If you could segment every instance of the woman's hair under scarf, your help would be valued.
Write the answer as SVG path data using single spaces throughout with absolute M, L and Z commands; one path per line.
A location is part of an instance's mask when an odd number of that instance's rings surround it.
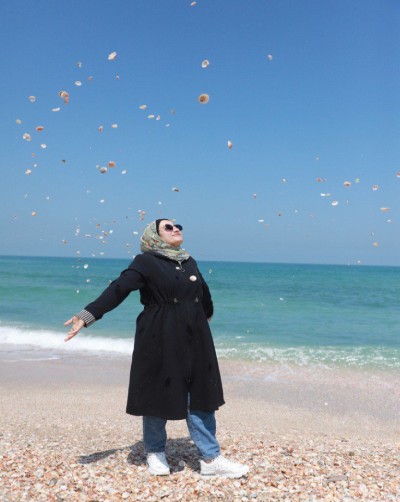
M 163 241 L 157 232 L 157 226 L 156 221 L 152 221 L 154 222 L 149 223 L 145 229 L 141 238 L 141 252 L 147 252 L 151 251 L 163 256 L 164 256 L 175 261 L 180 262 L 187 260 L 190 256 L 184 249 L 170 245 Z

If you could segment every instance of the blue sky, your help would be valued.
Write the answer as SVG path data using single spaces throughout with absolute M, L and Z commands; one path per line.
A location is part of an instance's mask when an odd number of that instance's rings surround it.
M 0 130 L 2 141 L 1 254 L 127 257 L 138 252 L 139 236 L 146 223 L 158 217 L 174 218 L 184 226 L 185 246 L 197 259 L 247 261 L 400 265 L 400 107 L 399 2 L 392 0 L 303 0 L 199 0 L 192 6 L 190 0 L 147 0 L 103 1 L 16 0 L 1 4 L 2 84 Z M 200 104 L 197 97 L 204 92 L 211 96 L 208 104 Z M 98 170 L 112 161 L 116 165 L 103 174 Z M 69 93 L 68 105 L 58 95 L 63 89 Z M 107 56 L 115 50 L 118 57 L 110 61 Z M 210 63 L 206 69 L 200 65 L 206 58 Z M 23 139 L 24 133 L 30 134 L 31 142 Z

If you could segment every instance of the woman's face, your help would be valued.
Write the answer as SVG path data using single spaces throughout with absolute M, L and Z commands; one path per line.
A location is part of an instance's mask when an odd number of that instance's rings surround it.
M 162 240 L 166 243 L 172 246 L 178 247 L 182 244 L 183 240 L 182 232 L 176 227 L 175 227 L 173 222 L 169 220 L 162 220 L 159 225 L 159 235 Z M 166 225 L 174 228 L 171 230 L 165 229 Z

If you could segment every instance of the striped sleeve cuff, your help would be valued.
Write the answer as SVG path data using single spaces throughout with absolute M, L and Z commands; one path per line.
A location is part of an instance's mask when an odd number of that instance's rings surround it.
M 84 309 L 75 315 L 78 317 L 85 322 L 85 327 L 88 327 L 96 321 L 96 319 L 91 313 Z

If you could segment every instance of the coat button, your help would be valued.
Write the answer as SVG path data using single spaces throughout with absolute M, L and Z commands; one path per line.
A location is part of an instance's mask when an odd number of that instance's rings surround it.
M 193 282 L 197 280 L 197 277 L 195 275 L 191 275 L 189 278 L 191 282 L 192 281 Z

